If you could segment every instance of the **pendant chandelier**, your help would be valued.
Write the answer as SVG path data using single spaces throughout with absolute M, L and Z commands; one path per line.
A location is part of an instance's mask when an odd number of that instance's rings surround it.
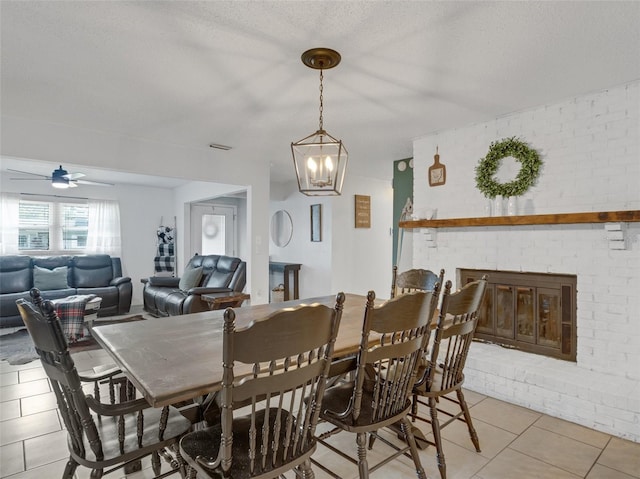
M 323 127 L 323 70 L 330 69 L 340 64 L 341 57 L 339 53 L 333 50 L 325 48 L 314 48 L 303 53 L 301 57 L 303 63 L 310 68 L 320 70 L 320 88 L 319 129 L 314 133 L 296 142 L 291 144 L 292 153 L 300 193 L 310 196 L 328 196 L 341 194 L 348 157 L 348 153 L 343 143 L 326 132 Z

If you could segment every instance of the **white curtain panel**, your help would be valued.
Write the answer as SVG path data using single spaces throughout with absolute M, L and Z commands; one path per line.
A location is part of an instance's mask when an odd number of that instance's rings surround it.
M 121 238 L 119 205 L 117 201 L 99 200 L 88 200 L 88 228 L 86 252 L 90 254 L 107 254 L 117 257 L 121 257 Z
M 7 193 L 1 193 L 0 198 L 0 254 L 5 255 L 12 255 L 19 254 L 18 246 L 19 232 L 18 234 L 19 216 L 19 204 L 20 198 L 19 194 Z

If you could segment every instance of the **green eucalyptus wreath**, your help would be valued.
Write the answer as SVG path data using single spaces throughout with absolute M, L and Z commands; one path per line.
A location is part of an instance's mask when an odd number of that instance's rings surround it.
M 542 163 L 537 152 L 531 148 L 525 143 L 512 137 L 492 143 L 485 158 L 481 159 L 475 169 L 477 187 L 487 198 L 493 198 L 499 194 L 505 197 L 522 195 L 531 186 L 535 183 Z M 521 169 L 513 181 L 506 183 L 498 183 L 494 177 L 500 166 L 502 158 L 508 157 L 509 155 L 521 163 Z

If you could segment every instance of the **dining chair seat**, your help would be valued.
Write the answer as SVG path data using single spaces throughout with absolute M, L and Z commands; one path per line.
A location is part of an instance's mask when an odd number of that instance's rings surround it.
M 323 417 L 327 422 L 338 425 L 346 431 L 356 433 L 362 431 L 369 431 L 382 428 L 391 424 L 398 420 L 394 417 L 375 418 L 373 408 L 362 408 L 359 416 L 355 420 L 351 414 L 343 419 L 326 414 Z M 348 409 L 350 402 L 352 398 L 355 385 L 355 381 L 349 381 L 333 387 L 327 390 L 323 398 L 323 409 L 334 411 L 344 411 Z M 374 393 L 372 388 L 363 388 L 362 402 L 366 404 L 372 404 L 374 401 Z M 407 414 L 410 410 L 411 406 L 411 400 L 407 399 L 404 407 L 399 408 L 397 415 Z
M 290 451 L 284 446 L 287 442 L 286 434 L 288 422 L 291 420 L 294 427 L 297 422 L 297 418 L 279 412 L 277 408 L 271 408 L 257 412 L 254 418 L 249 415 L 234 418 L 233 429 L 234 433 L 231 451 L 232 461 L 226 477 L 231 477 L 235 479 L 245 479 L 257 477 L 251 474 L 251 459 L 247 452 L 253 449 L 257 451 L 266 450 L 275 451 L 269 458 L 268 476 L 277 475 L 290 469 Z M 196 431 L 185 437 L 180 445 L 189 457 L 201 457 L 200 467 L 207 469 L 208 477 L 225 477 L 220 469 L 204 467 L 203 462 L 215 462 L 216 456 L 221 447 L 222 429 L 221 423 L 217 422 L 208 428 Z M 252 424 L 266 424 L 271 431 L 278 431 L 277 436 L 271 436 L 264 445 L 262 434 L 255 434 L 255 445 L 250 443 Z M 295 457 L 309 457 L 316 447 L 316 440 L 311 440 L 304 444 L 300 450 L 296 452 Z

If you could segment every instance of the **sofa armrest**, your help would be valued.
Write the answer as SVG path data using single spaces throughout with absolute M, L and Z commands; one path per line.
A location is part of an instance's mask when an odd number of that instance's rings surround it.
M 180 279 L 175 277 L 170 277 L 155 276 L 148 278 L 146 285 L 153 286 L 176 287 L 178 287 Z
M 206 294 L 219 293 L 232 292 L 233 290 L 229 288 L 213 287 L 194 287 L 185 292 L 189 295 L 199 295 Z
M 110 286 L 118 286 L 126 283 L 130 283 L 132 278 L 128 277 L 116 277 L 118 278 L 113 278 L 110 282 Z

